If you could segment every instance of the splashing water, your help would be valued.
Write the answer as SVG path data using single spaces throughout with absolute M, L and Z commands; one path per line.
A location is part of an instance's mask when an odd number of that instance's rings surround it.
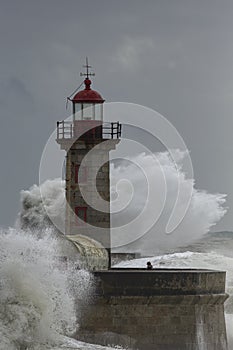
M 189 244 L 192 241 L 200 238 L 225 215 L 226 211 L 224 207 L 225 199 L 225 195 L 208 193 L 202 190 L 198 190 L 194 188 L 194 179 L 188 179 L 182 169 L 182 164 L 186 157 L 186 153 L 177 151 L 176 163 L 175 165 L 167 152 L 155 153 L 156 163 L 152 160 L 152 155 L 141 154 L 132 159 L 131 163 L 123 165 L 113 168 L 112 175 L 112 184 L 119 183 L 119 197 L 122 197 L 122 203 L 126 202 L 125 196 L 129 196 L 130 187 L 120 186 L 120 179 L 126 179 L 131 182 L 134 189 L 133 199 L 128 207 L 117 215 L 113 215 L 112 219 L 113 225 L 119 226 L 119 233 L 121 229 L 121 223 L 133 218 L 141 212 L 146 200 L 146 189 L 149 184 L 153 183 L 154 196 L 151 205 L 147 209 L 147 213 L 144 220 L 138 222 L 136 230 L 142 232 L 141 236 L 137 241 L 120 248 L 124 251 L 139 252 L 145 255 L 155 253 L 160 254 L 165 251 Z M 192 195 L 189 207 L 180 225 L 170 234 L 166 234 L 166 227 L 173 209 L 177 196 L 178 185 L 182 200 L 179 204 L 178 211 L 182 212 L 184 203 L 187 203 L 187 197 L 190 192 L 189 188 L 192 187 Z M 161 172 L 166 180 L 166 198 L 164 207 L 161 215 L 153 227 L 149 230 L 145 230 L 147 223 L 153 215 L 157 218 L 160 206 L 160 201 L 163 196 L 164 189 L 161 183 Z M 146 174 L 146 179 L 143 173 L 135 168 L 134 164 L 140 164 Z M 117 232 L 112 239 L 116 245 L 121 245 L 121 242 L 117 242 L 118 238 Z M 130 231 L 126 233 L 132 242 L 135 231 Z
M 79 308 L 87 303 L 90 296 L 92 285 L 92 276 L 86 271 L 82 270 L 76 271 L 71 263 L 65 266 L 57 259 L 60 254 L 59 240 L 55 238 L 51 230 L 45 230 L 43 238 L 39 238 L 34 234 L 28 232 L 11 229 L 7 232 L 1 232 L 0 239 L 0 260 L 1 264 L 0 271 L 1 280 L 0 291 L 0 337 L 1 341 L 0 346 L 0 350 L 33 349 L 38 345 L 40 349 L 47 346 L 58 345 L 61 343 L 61 334 L 71 335 L 76 331 L 79 312 Z M 75 306 L 78 299 L 80 307 Z

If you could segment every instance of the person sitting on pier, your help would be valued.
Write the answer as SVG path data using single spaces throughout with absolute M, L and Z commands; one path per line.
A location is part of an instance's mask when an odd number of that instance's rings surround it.
M 148 270 L 152 270 L 153 268 L 153 266 L 149 260 L 147 263 L 147 268 Z

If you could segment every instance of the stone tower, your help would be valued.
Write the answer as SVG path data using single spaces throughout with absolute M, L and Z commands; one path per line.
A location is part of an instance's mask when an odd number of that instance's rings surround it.
M 66 198 L 67 202 L 66 211 L 66 234 L 71 235 L 79 234 L 90 237 L 101 243 L 109 251 L 109 267 L 111 266 L 110 257 L 110 249 L 111 245 L 110 232 L 110 191 L 109 168 L 109 152 L 115 149 L 121 134 L 121 126 L 119 122 L 113 122 L 109 123 L 103 122 L 103 114 L 104 100 L 98 92 L 91 89 L 91 83 L 90 76 L 93 75 L 89 70 L 88 60 L 85 65 L 86 71 L 85 75 L 84 84 L 85 88 L 74 95 L 70 100 L 72 104 L 72 120 L 57 122 L 57 141 L 60 145 L 62 149 L 66 151 Z

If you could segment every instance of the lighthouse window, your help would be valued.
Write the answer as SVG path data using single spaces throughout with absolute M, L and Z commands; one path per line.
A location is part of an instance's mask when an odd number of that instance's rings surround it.
M 95 119 L 98 120 L 103 120 L 103 104 L 96 104 L 95 107 Z
M 83 106 L 83 118 L 84 120 L 88 120 L 93 119 L 93 104 L 88 103 L 84 103 Z
M 80 226 L 84 225 L 85 221 L 86 223 L 87 217 L 87 207 L 75 207 L 76 221 L 77 225 Z
M 81 118 L 81 104 L 80 103 L 76 103 L 75 106 L 75 120 L 80 120 Z
M 87 167 L 85 166 L 75 165 L 75 183 L 86 183 L 87 181 Z

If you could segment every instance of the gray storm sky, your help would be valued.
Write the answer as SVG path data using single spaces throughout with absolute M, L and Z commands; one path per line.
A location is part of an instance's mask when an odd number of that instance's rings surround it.
M 233 230 L 233 92 L 233 1 L 197 0 L 148 0 L 142 1 L 132 0 L 64 1 L 58 0 L 24 1 L 0 0 L 0 17 L 0 109 L 1 113 L 0 140 L 1 173 L 0 182 L 1 205 L 0 210 L 0 224 L 5 226 L 13 224 L 19 208 L 19 190 L 26 189 L 38 181 L 38 172 L 40 159 L 43 148 L 57 121 L 66 118 L 65 99 L 81 82 L 79 75 L 85 56 L 89 57 L 96 73 L 94 88 L 101 92 L 107 101 L 133 102 L 155 109 L 167 118 L 177 129 L 182 136 L 190 151 L 194 169 L 196 187 L 214 193 L 218 192 L 227 194 L 228 213 L 215 229 Z

